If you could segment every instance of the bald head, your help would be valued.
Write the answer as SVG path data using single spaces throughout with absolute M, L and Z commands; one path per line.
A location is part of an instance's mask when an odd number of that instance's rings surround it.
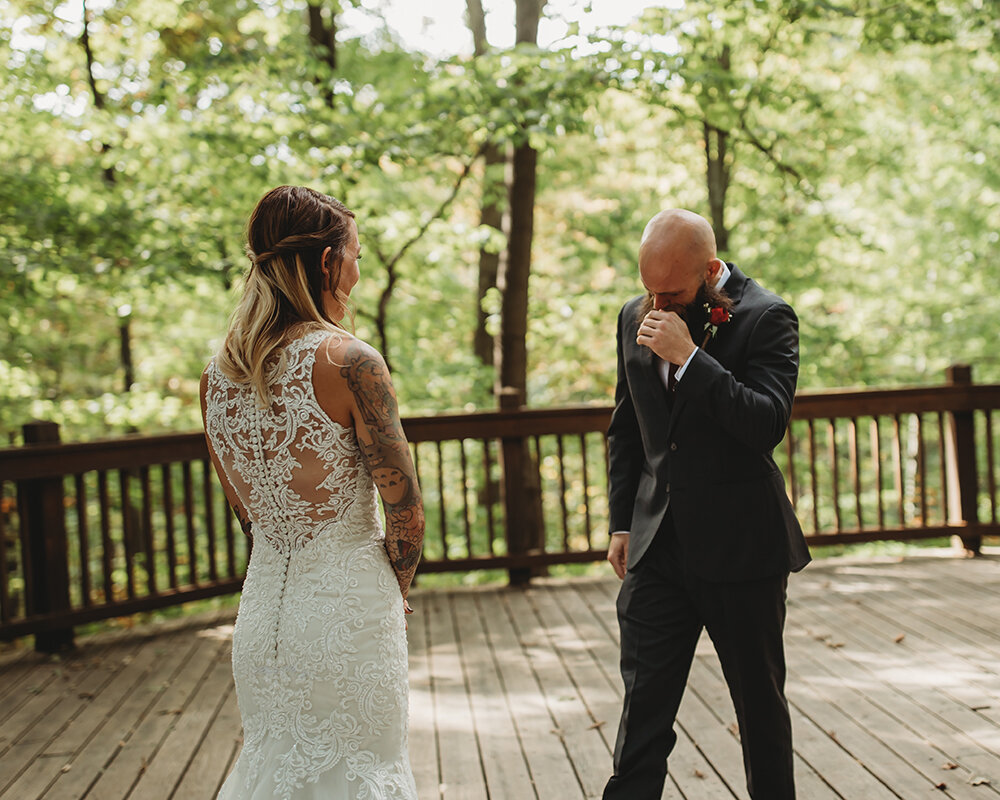
M 639 265 L 640 275 L 646 288 L 656 296 L 661 296 L 657 307 L 687 302 L 705 280 L 713 278 L 721 267 L 716 255 L 716 243 L 714 233 L 709 223 L 699 215 L 683 209 L 669 209 L 656 214 L 648 223 L 642 235 L 639 252 Z

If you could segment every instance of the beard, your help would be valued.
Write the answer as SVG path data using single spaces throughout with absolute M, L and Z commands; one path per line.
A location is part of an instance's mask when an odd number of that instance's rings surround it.
M 707 318 L 706 306 L 710 308 L 720 307 L 730 312 L 733 306 L 733 301 L 724 290 L 708 284 L 707 279 L 703 280 L 692 302 L 687 304 L 671 304 L 660 310 L 675 312 L 688 323 L 689 330 L 700 330 Z M 637 311 L 637 317 L 640 322 L 654 307 L 654 295 L 647 291 L 647 295 Z M 692 332 L 692 339 L 696 338 Z

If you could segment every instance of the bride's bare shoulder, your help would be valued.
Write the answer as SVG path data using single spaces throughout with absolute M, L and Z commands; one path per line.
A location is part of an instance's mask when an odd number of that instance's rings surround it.
M 315 370 L 318 375 L 338 376 L 344 378 L 348 377 L 349 372 L 360 368 L 375 368 L 380 370 L 385 368 L 384 358 L 376 348 L 363 340 L 345 331 L 335 331 L 318 344 L 316 353 Z

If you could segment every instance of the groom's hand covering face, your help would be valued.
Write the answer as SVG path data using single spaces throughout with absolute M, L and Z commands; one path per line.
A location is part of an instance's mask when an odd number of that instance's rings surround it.
M 676 311 L 655 309 L 647 313 L 640 324 L 636 339 L 637 344 L 648 347 L 663 360 L 679 365 L 684 363 L 695 348 L 687 324 Z

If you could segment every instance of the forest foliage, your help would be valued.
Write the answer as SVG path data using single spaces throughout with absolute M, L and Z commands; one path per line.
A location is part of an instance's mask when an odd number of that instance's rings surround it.
M 57 420 L 66 439 L 197 427 L 197 384 L 202 367 L 221 342 L 245 269 L 242 228 L 258 196 L 274 185 L 299 182 L 335 195 L 356 211 L 365 255 L 355 297 L 357 333 L 386 352 L 406 415 L 492 408 L 498 371 L 473 349 L 481 306 L 489 334 L 500 334 L 509 224 L 483 225 L 483 206 L 508 207 L 512 152 L 528 145 L 537 158 L 526 332 L 528 405 L 609 402 L 614 391 L 614 321 L 620 304 L 638 292 L 636 245 L 647 218 L 664 206 L 688 207 L 714 220 L 725 257 L 789 300 L 799 313 L 802 349 L 800 389 L 940 383 L 949 363 L 972 363 L 977 381 L 1000 381 L 996 351 L 1000 269 L 1000 14 L 990 0 L 688 1 L 650 9 L 618 26 L 589 30 L 584 6 L 554 45 L 471 51 L 472 37 L 448 57 L 418 51 L 386 23 L 377 0 L 306 3 L 298 0 L 6 0 L 0 4 L 0 103 L 6 128 L 0 147 L 0 428 L 9 442 L 28 418 Z M 500 284 L 479 297 L 481 253 L 500 254 Z M 509 162 L 484 166 L 490 146 Z

